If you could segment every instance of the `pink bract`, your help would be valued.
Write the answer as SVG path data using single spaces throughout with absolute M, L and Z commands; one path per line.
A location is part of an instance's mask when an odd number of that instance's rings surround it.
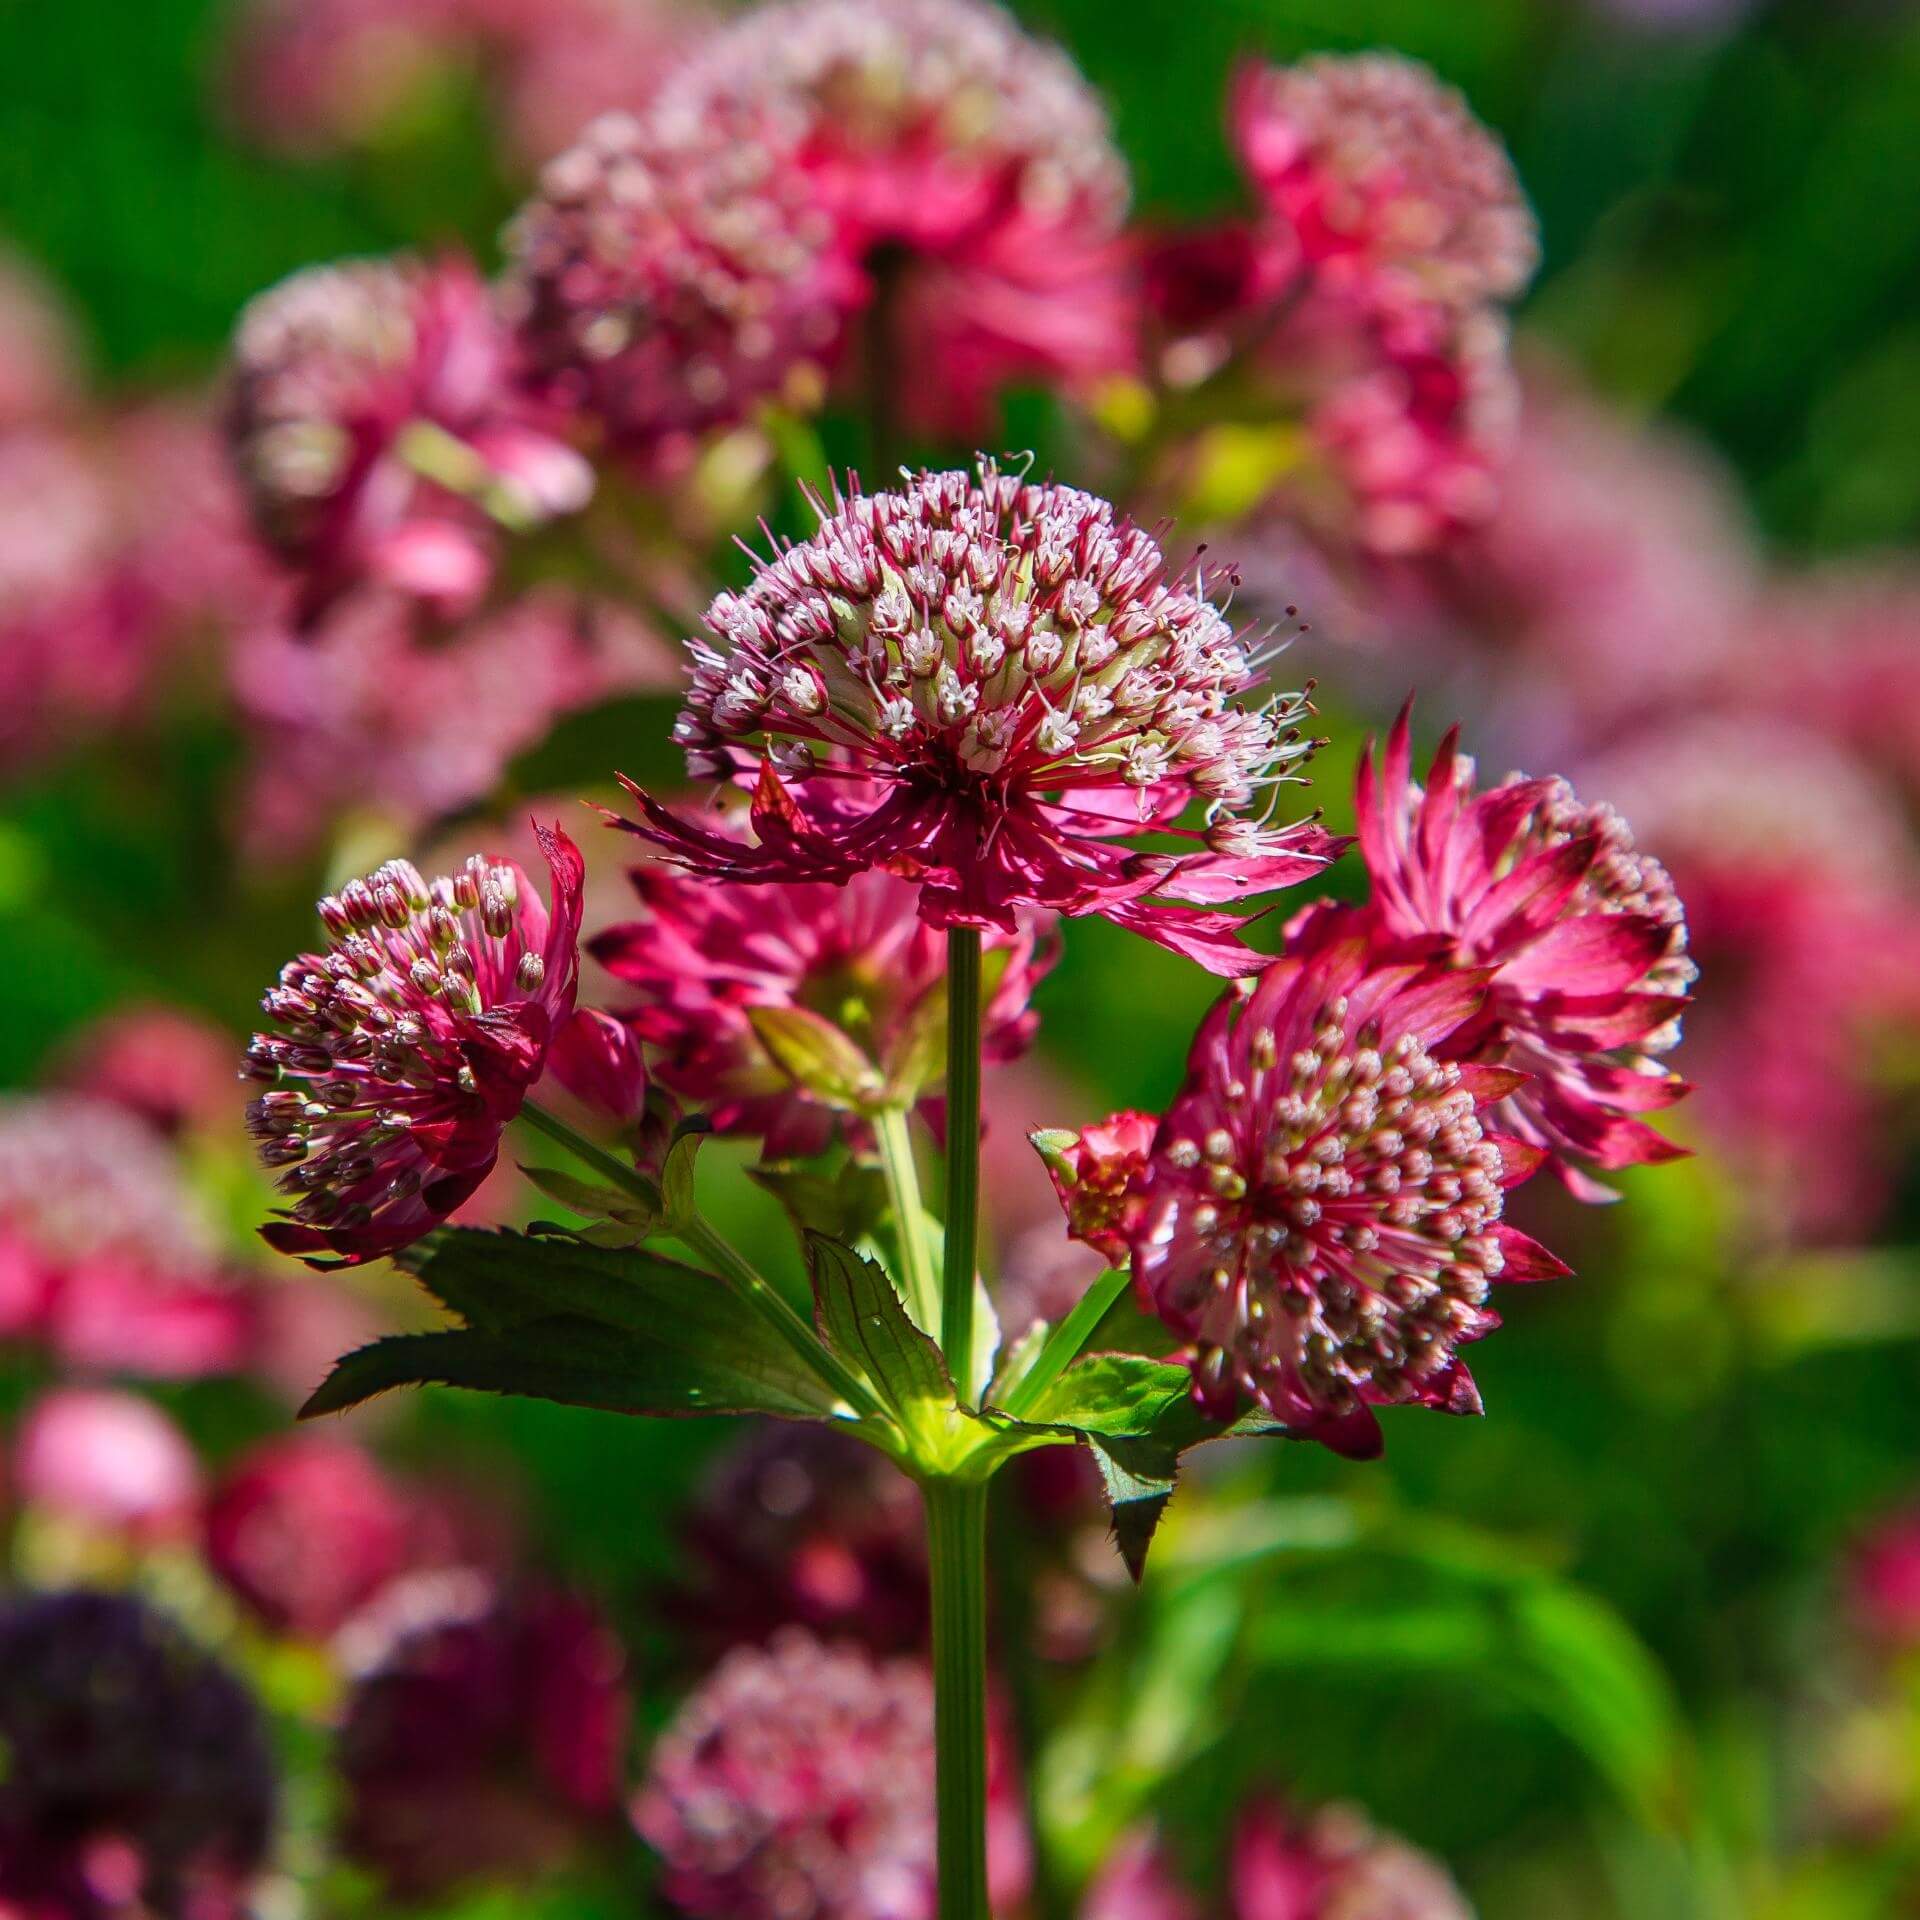
M 295 958 L 262 1004 L 281 1031 L 256 1035 L 247 1057 L 249 1075 L 272 1085 L 248 1107 L 248 1125 L 283 1192 L 295 1197 L 286 1218 L 261 1230 L 278 1250 L 310 1256 L 329 1252 L 353 1264 L 396 1251 L 439 1224 L 476 1190 L 496 1161 L 502 1132 L 544 1070 L 549 1048 L 574 1006 L 584 865 L 574 844 L 556 827 L 538 835 L 552 878 L 552 911 L 543 907 L 519 867 L 474 856 L 459 874 L 427 884 L 409 862 L 394 861 L 319 903 L 329 950 Z
M 1517 1070 L 1526 1077 L 1501 1108 L 1500 1125 L 1550 1162 L 1563 1182 L 1584 1200 L 1614 1197 L 1591 1173 L 1670 1159 L 1680 1151 L 1636 1116 L 1672 1105 L 1688 1088 L 1660 1063 L 1679 1039 L 1679 1015 L 1694 975 L 1681 903 L 1663 866 L 1637 849 L 1623 819 L 1608 806 L 1583 806 L 1561 779 L 1514 780 L 1482 792 L 1452 733 L 1442 743 L 1422 787 L 1411 779 L 1410 712 L 1402 709 L 1377 773 L 1371 751 L 1362 760 L 1356 799 L 1361 845 L 1373 887 L 1372 911 L 1385 935 L 1451 965 L 1486 971 L 1486 996 L 1475 1017 L 1447 1040 L 1442 1056 Z
M 1304 695 L 1277 693 L 1252 706 L 1268 655 L 1260 638 L 1237 633 L 1207 595 L 1212 575 L 1175 585 L 1158 543 L 1089 493 L 1019 480 L 982 460 L 977 473 L 922 473 L 900 492 L 839 494 L 819 507 L 819 532 L 763 561 L 750 588 L 716 598 L 694 652 L 693 689 L 676 731 L 695 773 L 753 787 L 751 845 L 672 811 L 628 783 L 644 814 L 634 830 L 680 864 L 711 877 L 753 883 L 843 880 L 881 865 L 920 883 L 920 913 L 933 924 L 1017 929 L 1020 907 L 1105 916 L 1226 974 L 1259 966 L 1218 904 L 1287 886 L 1320 868 L 1341 846 L 1313 823 L 1271 824 L 1278 793 L 1315 746 L 1291 724 L 1311 711 Z

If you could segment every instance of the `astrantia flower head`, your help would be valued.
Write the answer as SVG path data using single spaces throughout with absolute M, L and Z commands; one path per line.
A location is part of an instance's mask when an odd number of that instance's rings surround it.
M 662 100 L 700 119 L 727 108 L 763 115 L 788 167 L 811 187 L 866 273 L 900 389 L 884 399 L 932 430 L 977 431 L 995 387 L 1013 376 L 1068 382 L 1122 369 L 1132 361 L 1132 310 L 1119 235 L 1130 188 L 1099 100 L 1063 52 L 1033 39 L 1000 7 L 978 0 L 789 0 L 753 9 L 695 53 L 667 82 Z
M 1017 929 L 1019 907 L 1102 914 L 1226 973 L 1254 968 L 1229 915 L 1167 901 L 1217 903 L 1288 885 L 1322 866 L 1338 845 L 1312 823 L 1271 824 L 1277 793 L 1315 746 L 1292 725 L 1310 711 L 1304 695 L 1280 693 L 1248 705 L 1264 664 L 1260 643 L 1237 632 L 1207 596 L 1210 576 L 1176 584 L 1158 544 L 1095 497 L 1060 485 L 1027 483 L 983 460 L 977 473 L 923 473 L 898 492 L 837 494 L 813 537 L 775 553 L 745 592 L 720 594 L 706 616 L 711 638 L 694 644 L 693 690 L 676 730 L 696 774 L 754 782 L 753 845 L 678 816 L 633 788 L 646 817 L 634 830 L 695 871 L 741 881 L 839 880 L 883 864 L 920 882 L 920 912 L 933 924 Z M 1148 836 L 1172 836 L 1189 851 L 1153 851 Z
M 583 506 L 593 483 L 588 463 L 553 435 L 516 388 L 515 344 L 484 281 L 462 260 L 401 260 L 351 262 L 305 269 L 255 299 L 243 313 L 235 338 L 229 429 L 233 453 L 262 536 L 302 578 L 302 612 L 310 620 L 363 579 L 385 583 L 447 614 L 462 612 L 477 602 L 491 574 L 495 530 L 532 524 Z
M 190 1528 L 200 1492 L 201 1472 L 190 1442 L 162 1409 L 146 1397 L 119 1389 L 64 1385 L 45 1394 L 26 1413 L 16 1434 L 11 1478 L 22 1509 L 84 1531 L 122 1537 L 138 1545 L 178 1536 Z
M 276 1801 L 271 1754 L 260 1710 L 236 1678 L 197 1648 L 168 1620 L 129 1596 L 77 1591 L 15 1595 L 0 1602 L 0 1747 L 9 1759 L 0 1781 L 0 1910 L 61 1920 L 108 1920 L 131 1912 L 236 1920 L 256 1911 L 252 1885 L 267 1853 Z
M 699 434 L 745 420 L 756 403 L 819 389 L 822 365 L 837 342 L 852 272 L 832 222 L 783 160 L 752 111 L 715 108 L 711 113 L 657 108 L 643 116 L 604 114 L 543 169 L 540 189 L 508 229 L 509 301 L 528 354 L 531 376 L 557 401 L 590 417 L 613 446 L 659 464 L 683 458 Z
M 588 944 L 596 960 L 642 997 L 623 1017 L 655 1052 L 655 1077 L 683 1099 L 707 1107 L 718 1131 L 762 1136 L 773 1158 L 820 1152 L 835 1131 L 834 1109 L 857 1107 L 857 1098 L 801 1086 L 783 1070 L 755 1032 L 752 1009 L 786 1009 L 843 1033 L 871 1065 L 871 1091 L 877 1097 L 906 1052 L 942 1023 L 930 1000 L 945 980 L 944 942 L 917 913 L 917 891 L 909 882 L 879 870 L 857 874 L 843 886 L 800 883 L 771 894 L 757 887 L 699 880 L 656 864 L 632 872 L 645 917 L 607 930 Z M 1014 932 L 990 931 L 988 951 L 1006 955 L 983 1013 L 983 1049 L 988 1060 L 1009 1060 L 1025 1050 L 1039 1022 L 1030 1005 L 1032 990 L 1057 957 L 1058 937 L 1050 916 L 1023 909 Z M 938 1092 L 938 1074 L 919 1084 L 928 1097 Z
M 1513 780 L 1482 792 L 1452 733 L 1441 745 L 1423 787 L 1412 781 L 1409 715 L 1402 711 L 1377 775 L 1371 753 L 1362 762 L 1357 797 L 1361 841 L 1373 886 L 1373 909 L 1388 938 L 1418 942 L 1461 967 L 1487 971 L 1487 991 L 1479 1014 L 1446 1043 L 1445 1056 L 1516 1069 L 1527 1076 L 1501 1108 L 1501 1125 L 1550 1161 L 1559 1177 L 1582 1199 L 1614 1197 L 1591 1173 L 1673 1158 L 1680 1151 L 1636 1116 L 1671 1105 L 1688 1090 L 1660 1061 L 1679 1039 L 1679 1015 L 1694 975 L 1680 902 L 1661 863 L 1638 851 L 1624 820 L 1609 807 L 1582 805 L 1563 779 Z
M 280 1031 L 256 1035 L 247 1055 L 247 1074 L 273 1084 L 248 1108 L 248 1125 L 283 1192 L 296 1196 L 287 1218 L 261 1230 L 276 1249 L 306 1255 L 330 1252 L 355 1263 L 398 1250 L 440 1223 L 478 1188 L 496 1161 L 501 1133 L 542 1073 L 554 1038 L 574 1008 L 584 865 L 574 844 L 557 827 L 538 831 L 553 883 L 550 912 L 517 866 L 475 855 L 459 874 L 427 883 L 409 863 L 395 860 L 319 903 L 329 949 L 292 960 L 262 1004 Z
M 661 1856 L 666 1897 L 696 1920 L 931 1920 L 935 1905 L 933 1692 L 925 1667 L 906 1660 L 881 1663 L 850 1647 L 829 1647 L 791 1628 L 762 1649 L 740 1649 L 727 1656 L 689 1700 L 656 1746 L 632 1812 L 640 1834 Z M 995 1906 L 1016 1904 L 1027 1881 L 1027 1842 L 1013 1786 L 996 1767 L 989 1743 L 988 1877 Z
M 86 1027 L 62 1054 L 56 1076 L 61 1085 L 82 1096 L 107 1102 L 131 1112 L 170 1138 L 200 1124 L 231 1123 L 237 1106 L 231 1064 L 231 1037 L 213 1024 L 179 1007 L 156 1003 L 123 1007 Z
M 0 1337 L 40 1342 L 71 1368 L 183 1378 L 234 1369 L 246 1356 L 253 1329 L 249 1295 L 224 1272 L 211 1226 L 192 1201 L 173 1155 L 145 1123 L 113 1104 L 71 1095 L 17 1098 L 0 1105 Z
M 1404 277 L 1417 291 L 1455 303 L 1509 300 L 1525 287 L 1539 259 L 1535 224 L 1508 155 L 1458 94 L 1419 63 L 1390 53 L 1315 57 L 1292 67 L 1260 66 L 1244 70 L 1235 89 L 1231 116 L 1241 159 L 1272 212 L 1283 219 L 1304 260 L 1330 280 Z
M 1518 1076 L 1500 1069 L 1444 1063 L 1435 1055 L 1479 1008 L 1485 975 L 1391 962 L 1378 953 L 1363 914 L 1322 907 L 1294 925 L 1288 952 L 1253 983 L 1230 988 L 1196 1034 L 1183 1091 L 1162 1120 L 1122 1216 L 1139 1298 L 1188 1342 L 1196 1401 L 1215 1418 L 1231 1417 L 1244 1395 L 1288 1427 L 1356 1455 L 1379 1450 L 1375 1404 L 1415 1404 L 1478 1413 L 1479 1396 L 1457 1350 L 1500 1324 L 1488 1303 L 1493 1282 L 1544 1278 L 1566 1269 L 1502 1219 L 1503 1187 L 1535 1163 L 1490 1133 L 1482 1111 L 1512 1089 Z

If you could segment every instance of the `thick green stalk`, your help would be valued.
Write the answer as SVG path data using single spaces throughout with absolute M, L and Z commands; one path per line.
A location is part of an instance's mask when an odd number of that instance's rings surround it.
M 700 1219 L 670 1222 L 667 1230 L 713 1264 L 733 1289 L 843 1401 L 862 1417 L 877 1417 L 881 1410 L 870 1389 L 815 1333 L 781 1294 L 716 1231 Z M 578 1133 L 563 1120 L 530 1100 L 521 1107 L 521 1118 L 633 1196 L 656 1204 L 660 1190 L 635 1170 Z
M 972 1358 L 978 1205 L 981 1055 L 981 937 L 977 928 L 953 927 L 948 932 L 947 1169 L 941 1344 L 963 1404 L 972 1404 L 982 1385 L 972 1379 Z
M 932 1591 L 932 1658 L 935 1694 L 938 1895 L 937 1920 L 989 1920 L 986 1841 L 986 1580 L 985 1563 L 986 1485 L 936 1479 L 923 1483 Z
M 940 1299 L 927 1240 L 926 1220 L 911 1134 L 911 1115 L 905 1108 L 886 1107 L 872 1117 L 897 1233 L 907 1307 L 915 1320 L 928 1335 L 937 1336 L 940 1329 Z

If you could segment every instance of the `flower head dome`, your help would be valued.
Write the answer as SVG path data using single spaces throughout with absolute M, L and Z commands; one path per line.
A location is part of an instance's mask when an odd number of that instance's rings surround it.
M 851 1647 L 831 1647 L 790 1628 L 762 1648 L 731 1652 L 690 1698 L 656 1746 L 632 1813 L 640 1834 L 662 1858 L 666 1896 L 694 1920 L 931 1920 L 935 1907 L 933 1691 L 926 1668 L 913 1661 L 879 1662 Z M 1029 1853 L 1017 1796 L 990 1741 L 988 1800 L 989 1883 L 995 1906 L 1015 1904 L 1026 1889 Z
M 9 1757 L 0 1785 L 0 1909 L 67 1920 L 108 1920 L 131 1911 L 236 1920 L 256 1911 L 252 1885 L 265 1860 L 274 1818 L 275 1784 L 263 1715 L 237 1678 L 197 1648 L 168 1620 L 130 1596 L 71 1591 L 0 1598 L 0 1745 Z
M 41 1343 L 70 1368 L 186 1378 L 233 1369 L 247 1358 L 253 1327 L 251 1297 L 225 1272 L 211 1226 L 184 1186 L 178 1161 L 144 1121 L 105 1101 L 63 1094 L 0 1101 L 0 1339 L 15 1337 Z
M 1374 888 L 1374 911 L 1389 938 L 1420 942 L 1464 968 L 1490 970 L 1485 1001 L 1477 1017 L 1447 1043 L 1446 1055 L 1514 1068 L 1528 1076 L 1502 1107 L 1502 1124 L 1550 1162 L 1570 1189 L 1586 1200 L 1614 1197 L 1590 1173 L 1673 1158 L 1680 1151 L 1636 1116 L 1671 1105 L 1689 1089 L 1660 1063 L 1680 1038 L 1679 1014 L 1694 975 L 1681 903 L 1663 866 L 1637 849 L 1624 820 L 1611 807 L 1582 805 L 1564 780 L 1513 780 L 1481 793 L 1452 733 L 1442 744 L 1423 787 L 1412 782 L 1409 714 L 1402 710 L 1377 777 L 1371 753 L 1362 762 L 1357 797 L 1361 842 Z
M 822 1151 L 834 1134 L 834 1110 L 858 1111 L 858 1098 L 801 1086 L 781 1068 L 755 1031 L 754 1010 L 774 1007 L 838 1030 L 868 1060 L 875 1094 L 928 1027 L 928 1009 L 945 979 L 944 943 L 919 915 L 914 885 L 879 869 L 857 874 L 843 885 L 803 882 L 771 895 L 754 886 L 696 879 L 666 866 L 637 867 L 631 876 L 643 909 L 641 919 L 608 929 L 588 944 L 595 959 L 641 997 L 622 1017 L 655 1052 L 654 1077 L 685 1100 L 707 1107 L 718 1131 L 764 1136 L 770 1158 Z M 983 1047 L 988 1060 L 1009 1060 L 1025 1050 L 1039 1022 L 1029 998 L 1058 955 L 1058 935 L 1050 916 L 1023 909 L 1014 932 L 989 931 L 988 949 L 1006 955 L 984 1012 Z M 923 1084 L 928 1098 L 939 1092 L 938 1074 Z
M 711 638 L 695 643 L 693 689 L 676 731 L 697 774 L 756 781 L 750 845 L 676 815 L 634 788 L 645 817 L 634 829 L 683 864 L 714 877 L 752 881 L 839 880 L 883 864 L 920 882 L 920 912 L 933 923 L 1017 929 L 1019 907 L 1101 914 L 1228 973 L 1259 964 L 1236 940 L 1232 916 L 1165 901 L 1216 903 L 1287 885 L 1318 869 L 1339 846 L 1313 824 L 1269 825 L 1276 792 L 1314 747 L 1290 724 L 1311 711 L 1303 694 L 1275 694 L 1257 708 L 1243 699 L 1261 683 L 1262 651 L 1207 598 L 1208 577 L 1175 584 L 1158 544 L 1091 494 L 1019 480 L 983 460 L 977 473 L 923 473 L 898 492 L 836 496 L 813 537 L 777 552 L 743 594 L 722 593 L 706 615 Z
M 1510 300 L 1526 286 L 1539 260 L 1535 224 L 1507 153 L 1457 93 L 1417 62 L 1390 53 L 1314 57 L 1293 67 L 1255 66 L 1243 71 L 1232 99 L 1233 132 L 1244 164 L 1272 213 L 1283 220 L 1304 261 L 1331 279 L 1405 278 L 1417 291 L 1455 303 Z
M 256 298 L 242 314 L 234 341 L 229 431 L 232 451 L 262 537 L 302 578 L 301 612 L 310 621 L 363 579 L 385 583 L 445 613 L 463 612 L 477 602 L 491 574 L 494 529 L 532 524 L 582 507 L 593 486 L 588 463 L 548 431 L 516 388 L 515 347 L 491 293 L 469 265 L 454 258 L 431 263 L 402 258 L 307 268 Z
M 1196 1401 L 1214 1417 L 1231 1417 L 1243 1394 L 1290 1428 L 1357 1455 L 1379 1450 L 1376 1404 L 1417 1404 L 1478 1413 L 1479 1396 L 1457 1350 L 1500 1324 L 1488 1303 L 1493 1282 L 1544 1278 L 1566 1269 L 1502 1219 L 1503 1188 L 1536 1163 L 1491 1133 L 1482 1112 L 1514 1087 L 1517 1076 L 1501 1069 L 1445 1063 L 1436 1056 L 1481 1004 L 1486 976 L 1382 958 L 1364 914 L 1320 907 L 1294 924 L 1287 953 L 1254 982 L 1229 989 L 1196 1034 L 1183 1091 L 1160 1123 L 1117 1221 L 1103 1215 L 1103 1229 L 1125 1237 L 1139 1298 L 1188 1342 Z
M 1122 369 L 1132 362 L 1132 307 L 1120 237 L 1130 187 L 1102 105 L 1064 53 L 1030 37 L 1002 7 L 978 0 L 787 0 L 753 9 L 698 50 L 665 84 L 662 100 L 698 116 L 740 107 L 764 116 L 789 168 L 808 183 L 865 270 L 875 304 L 867 323 L 893 333 L 884 344 L 900 386 L 888 399 L 930 430 L 977 432 L 995 387 L 1018 375 L 1070 381 Z
M 306 1255 L 329 1252 L 355 1263 L 395 1251 L 429 1232 L 476 1190 L 495 1162 L 502 1132 L 539 1078 L 556 1035 L 574 1010 L 584 865 L 574 844 L 556 827 L 538 835 L 553 881 L 550 913 L 517 866 L 475 855 L 458 875 L 428 883 L 405 861 L 391 862 L 319 903 L 329 950 L 292 960 L 262 1004 L 280 1031 L 256 1035 L 246 1057 L 248 1075 L 272 1085 L 248 1107 L 248 1125 L 283 1192 L 295 1196 L 288 1217 L 261 1230 L 276 1249 Z
M 753 112 L 718 107 L 709 112 L 659 106 L 644 115 L 606 113 L 543 169 L 539 190 L 508 229 L 509 299 L 534 378 L 556 401 L 591 418 L 613 446 L 659 464 L 683 459 L 698 435 L 748 419 L 756 403 L 818 389 L 821 366 L 834 347 L 853 280 L 834 225 L 783 159 Z

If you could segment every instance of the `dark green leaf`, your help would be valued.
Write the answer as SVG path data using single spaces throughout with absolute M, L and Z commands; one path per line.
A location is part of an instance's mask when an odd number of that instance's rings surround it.
M 826 1235 L 809 1231 L 805 1241 L 819 1322 L 824 1337 L 869 1379 L 896 1415 L 906 1422 L 953 1407 L 954 1388 L 939 1347 L 910 1319 L 893 1283 L 878 1264 Z
M 1151 1539 L 1173 1493 L 1178 1470 L 1178 1449 L 1149 1438 L 1110 1436 L 1091 1433 L 1084 1436 L 1101 1475 L 1109 1506 L 1115 1543 L 1134 1582 L 1141 1580 Z

